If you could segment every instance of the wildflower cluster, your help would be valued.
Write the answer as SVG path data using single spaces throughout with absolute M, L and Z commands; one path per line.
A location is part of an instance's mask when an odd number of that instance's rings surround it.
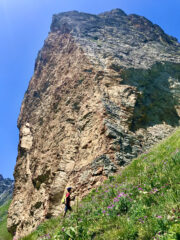
M 51 239 L 51 238 L 50 234 L 46 234 L 41 236 L 37 239 L 40 240 L 46 240 Z

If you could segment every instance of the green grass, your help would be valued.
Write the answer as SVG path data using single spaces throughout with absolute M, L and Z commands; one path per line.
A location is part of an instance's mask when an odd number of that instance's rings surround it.
M 10 203 L 10 201 L 9 201 L 4 204 L 5 205 L 0 206 L 0 240 L 11 240 L 12 238 L 11 234 L 8 233 L 6 225 L 7 225 L 7 214 Z
M 180 128 L 173 135 L 156 146 L 150 151 L 140 156 L 124 169 L 120 175 L 111 177 L 98 188 L 94 190 L 80 202 L 77 201 L 72 211 L 64 220 L 61 215 L 58 219 L 51 219 L 41 224 L 36 231 L 22 240 L 41 240 L 45 239 L 60 240 L 68 240 L 72 239 L 83 240 L 87 240 L 91 239 L 98 240 L 132 240 L 136 239 L 145 240 L 151 239 L 170 240 L 176 240 L 180 239 Z

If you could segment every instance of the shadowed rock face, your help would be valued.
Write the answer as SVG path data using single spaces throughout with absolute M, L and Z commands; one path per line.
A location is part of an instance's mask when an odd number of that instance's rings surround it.
M 175 127 L 179 125 L 180 110 L 179 106 L 180 88 L 180 46 L 176 39 L 165 34 L 161 28 L 142 17 L 135 15 L 126 15 L 120 8 L 98 15 L 94 15 L 76 12 L 70 12 L 54 15 L 50 33 L 36 59 L 34 75 L 31 80 L 23 101 L 18 121 L 20 136 L 17 161 L 14 173 L 15 185 L 13 200 L 9 210 L 8 225 L 9 232 L 16 232 L 17 237 L 24 236 L 36 228 L 38 224 L 46 218 L 58 215 L 61 209 L 61 199 L 67 186 L 72 186 L 74 195 L 82 197 L 91 189 L 99 185 L 107 176 L 118 172 L 135 157 L 172 132 Z

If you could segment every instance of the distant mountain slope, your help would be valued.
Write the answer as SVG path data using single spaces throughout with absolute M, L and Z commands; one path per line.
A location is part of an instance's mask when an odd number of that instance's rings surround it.
M 13 189 L 14 185 L 14 181 L 8 178 L 3 178 L 3 177 L 0 173 L 0 240 L 11 240 L 12 238 L 11 234 L 7 232 L 7 218 L 8 210 L 12 197 Z
M 12 194 L 14 185 L 14 181 L 8 178 L 6 179 L 5 180 L 1 174 L 0 175 L 0 206 L 4 204 L 4 203 L 12 198 Z

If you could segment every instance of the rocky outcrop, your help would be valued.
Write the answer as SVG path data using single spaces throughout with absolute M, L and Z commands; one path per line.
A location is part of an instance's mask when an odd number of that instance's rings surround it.
M 126 15 L 120 8 L 98 15 L 80 13 L 76 11 L 54 15 L 50 33 L 36 59 L 34 75 L 31 80 L 23 101 L 18 122 L 20 137 L 17 162 L 14 173 L 15 185 L 13 200 L 9 209 L 8 224 L 8 229 L 18 237 L 24 236 L 36 228 L 38 224 L 46 218 L 58 215 L 61 209 L 61 199 L 67 186 L 72 186 L 74 195 L 82 197 L 92 188 L 98 186 L 108 176 L 117 172 L 139 154 L 171 133 L 175 127 L 179 125 L 180 109 L 180 45 L 175 38 L 166 35 L 160 27 L 153 24 L 145 18 L 135 15 Z
M 4 179 L 2 175 L 0 173 L 0 206 L 2 205 L 12 198 L 12 194 L 14 185 L 14 181 L 8 178 Z

